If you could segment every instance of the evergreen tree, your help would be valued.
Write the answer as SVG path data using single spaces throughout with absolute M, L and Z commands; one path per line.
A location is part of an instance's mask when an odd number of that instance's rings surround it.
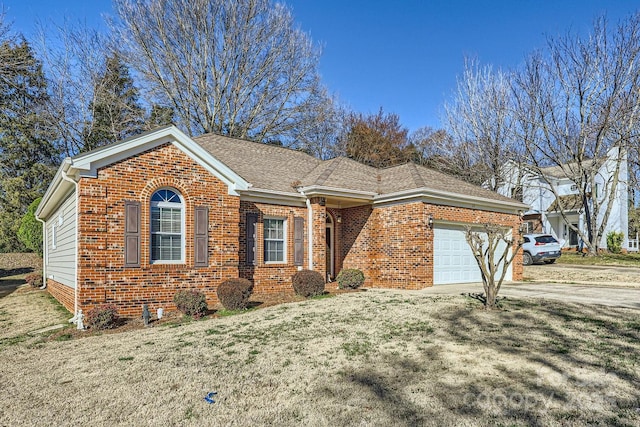
M 41 63 L 35 59 L 30 45 L 23 39 L 16 44 L 7 41 L 2 44 L 2 50 L 12 63 L 21 65 L 5 73 L 0 80 L 0 154 L 2 158 L 0 165 L 0 252 L 20 251 L 26 249 L 17 236 L 21 221 L 29 205 L 44 193 L 55 172 L 55 166 L 59 161 L 59 153 L 55 144 L 57 138 L 47 118 L 45 106 L 47 99 L 47 86 Z
M 37 220 L 35 216 L 36 211 L 42 199 L 41 197 L 33 201 L 29 206 L 27 212 L 22 219 L 17 235 L 21 243 L 29 250 L 41 255 L 43 254 L 43 244 L 42 223 Z
M 139 104 L 139 92 L 135 85 L 127 67 L 117 53 L 113 53 L 106 58 L 104 73 L 101 79 L 97 82 L 94 92 L 94 98 L 90 105 L 93 121 L 85 126 L 84 133 L 84 145 L 81 151 L 88 151 L 126 138 L 141 133 L 144 129 L 144 111 Z
M 150 130 L 158 127 L 173 124 L 174 118 L 174 109 L 170 107 L 154 104 L 146 120 L 146 129 Z

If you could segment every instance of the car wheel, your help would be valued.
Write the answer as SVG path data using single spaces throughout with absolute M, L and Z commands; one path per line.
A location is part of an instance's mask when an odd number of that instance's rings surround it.
M 524 252 L 523 257 L 523 265 L 529 265 L 533 264 L 533 260 L 531 256 L 528 252 Z
M 551 259 L 543 261 L 547 264 L 551 264 L 555 263 L 556 259 Z

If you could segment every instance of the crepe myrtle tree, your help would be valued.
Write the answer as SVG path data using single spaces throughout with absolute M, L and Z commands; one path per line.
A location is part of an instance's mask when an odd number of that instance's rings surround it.
M 490 310 L 496 309 L 496 302 L 499 291 L 508 270 L 523 243 L 522 238 L 514 242 L 511 229 L 493 224 L 484 224 L 478 227 L 467 226 L 465 236 L 468 244 L 480 269 L 483 283 L 484 295 L 479 295 L 485 309 Z

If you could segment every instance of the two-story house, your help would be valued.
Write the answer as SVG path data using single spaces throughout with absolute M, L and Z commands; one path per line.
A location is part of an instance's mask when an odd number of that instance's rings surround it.
M 582 162 L 582 170 L 589 170 L 595 168 L 595 187 L 590 185 L 581 191 L 579 179 L 575 179 L 579 169 L 570 164 L 544 167 L 523 166 L 511 161 L 505 168 L 498 193 L 521 201 L 531 207 L 523 216 L 525 232 L 532 233 L 549 233 L 562 242 L 564 248 L 578 248 L 580 241 L 579 230 L 587 237 L 587 215 L 591 212 L 591 218 L 596 217 L 593 213 L 597 209 L 596 225 L 599 227 L 606 219 L 604 230 L 598 244 L 599 248 L 606 248 L 606 235 L 612 231 L 624 233 L 623 249 L 632 250 L 638 246 L 630 245 L 628 233 L 628 212 L 629 206 L 627 154 L 619 152 L 615 147 L 609 150 L 606 157 L 597 163 L 593 160 Z M 613 194 L 609 210 L 609 200 Z

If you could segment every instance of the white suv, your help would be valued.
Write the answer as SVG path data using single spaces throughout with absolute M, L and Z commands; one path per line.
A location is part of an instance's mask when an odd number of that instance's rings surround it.
M 523 265 L 530 265 L 539 261 L 543 261 L 547 264 L 553 264 L 561 255 L 561 244 L 553 236 L 546 234 L 528 234 L 523 236 L 524 240 L 523 249 Z

